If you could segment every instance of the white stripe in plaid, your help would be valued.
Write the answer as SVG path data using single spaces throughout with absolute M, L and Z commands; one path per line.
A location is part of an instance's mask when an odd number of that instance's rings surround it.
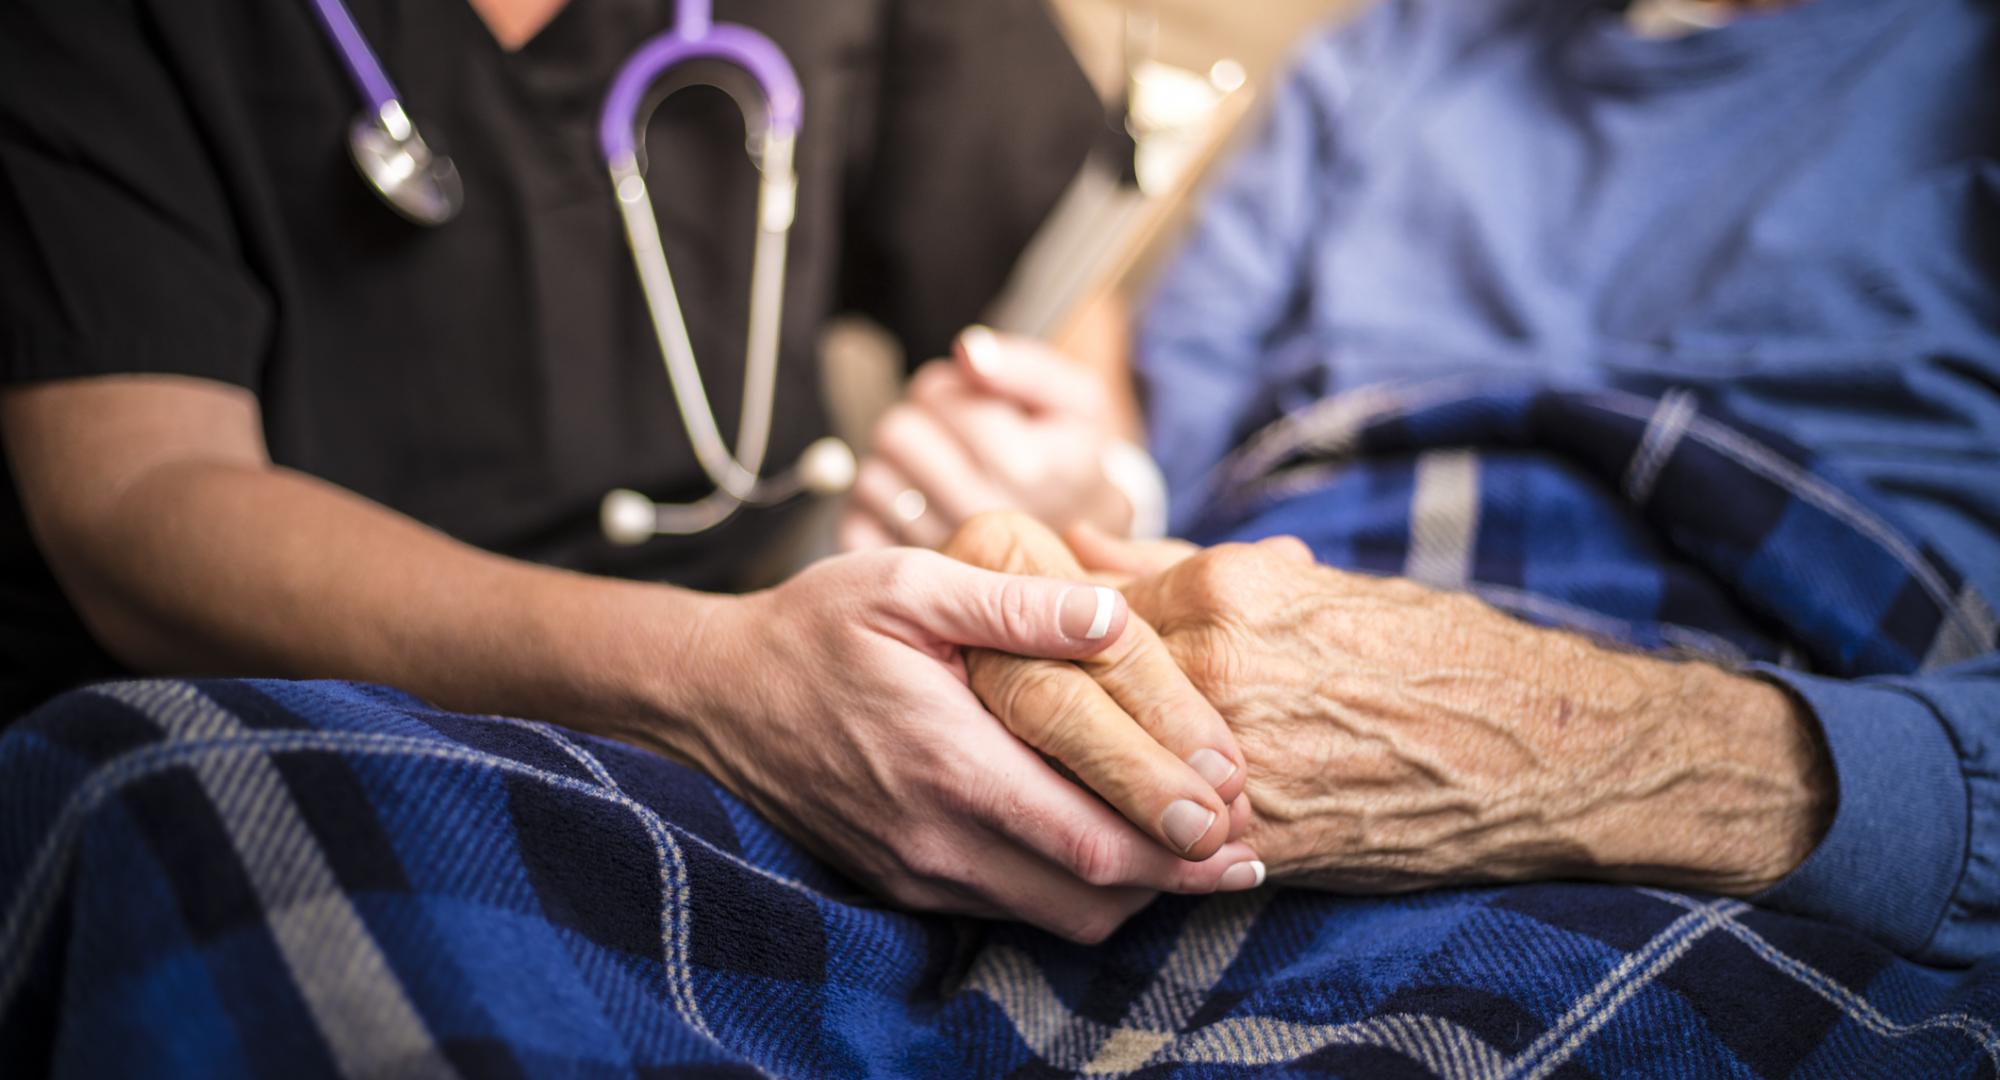
M 273 939 L 340 1069 L 348 1075 L 376 1077 L 455 1077 L 379 947 L 337 881 L 273 763 L 261 753 L 218 757 L 195 753 L 184 760 L 201 783 L 238 852 L 243 867 L 256 892 Z M 170 744 L 195 744 L 233 739 L 249 733 L 238 720 L 189 685 L 172 683 L 128 683 L 106 686 L 96 691 L 129 705 L 164 728 Z
M 1623 948 L 1561 998 L 1516 997 L 1540 1035 L 1512 1055 L 1460 1019 L 1419 1006 L 1390 1008 L 1342 1022 L 1313 1023 L 1298 1000 L 1256 989 L 1256 978 L 1317 955 L 1325 941 L 1302 953 L 1250 944 L 1273 917 L 1295 928 L 1312 902 L 1338 909 L 1342 901 L 1266 891 L 1189 905 L 1160 949 L 1146 964 L 1147 982 L 1133 988 L 1115 1023 L 1094 1021 L 1068 1005 L 1051 983 L 1051 971 L 1087 953 L 1048 947 L 1035 934 L 1014 933 L 1019 944 L 989 943 L 976 957 L 959 994 L 946 988 L 933 1005 L 910 1001 L 914 1015 L 941 1019 L 927 1039 L 986 1038 L 994 1026 L 960 1004 L 969 994 L 992 1001 L 1027 1053 L 1062 1073 L 1109 1076 L 1149 1067 L 1300 1063 L 1323 1050 L 1354 1046 L 1399 1054 L 1439 1075 L 1451 1077 L 1544 1076 L 1576 1057 L 1604 1052 L 1605 1029 L 1658 1017 L 1658 1005 L 1687 993 L 1685 961 L 1701 943 L 1712 964 L 1718 938 L 1853 1021 L 1843 1040 L 1962 1036 L 2000 1070 L 2000 1047 L 1990 1023 L 1959 1011 L 1940 1011 L 1908 1023 L 1892 1019 L 1889 1000 L 1864 994 L 1751 930 L 1740 901 L 1701 901 L 1662 891 L 1602 890 L 1606 898 L 1645 896 L 1686 910 L 1654 932 L 1634 948 Z M 253 729 L 217 715 L 212 700 L 173 683 L 118 692 L 179 737 L 122 751 L 80 779 L 53 820 L 10 902 L 0 955 L 12 960 L 30 953 L 86 817 L 125 787 L 174 769 L 214 778 L 216 789 L 262 791 L 256 774 L 272 768 L 273 755 L 329 755 L 357 765 L 375 757 L 434 763 L 451 771 L 398 769 L 393 773 L 407 786 L 481 770 L 620 807 L 645 824 L 659 862 L 663 1021 L 675 1015 L 690 1029 L 709 1026 L 693 1006 L 692 958 L 697 955 L 690 870 L 698 866 L 668 852 L 696 848 L 783 891 L 806 897 L 821 912 L 852 909 L 793 880 L 764 871 L 628 794 L 590 745 L 549 728 L 534 728 L 589 772 L 587 781 L 444 738 L 362 730 Z M 279 820 L 247 825 L 272 799 L 230 796 L 237 854 L 254 880 L 278 883 L 259 895 L 313 897 L 315 876 L 329 873 L 313 838 L 286 839 L 292 827 Z M 811 1027 L 745 1029 L 739 1014 L 712 1028 L 720 1058 L 757 1071 L 775 1068 L 774 1047 L 815 1036 Z M 879 957 L 828 955 L 825 985 L 855 993 L 854 972 L 878 969 Z M 758 1006 L 757 981 L 732 983 L 712 941 L 707 978 L 724 980 L 733 1007 Z M 355 1015 L 331 1026 L 356 1029 L 380 1022 L 379 1001 L 344 999 Z M 1567 968 L 1596 963 L 1606 945 L 1564 953 Z M 1527 916 L 1507 907 L 1484 916 L 1482 925 L 1516 925 Z M 1551 923 L 1537 923 L 1562 942 L 1588 941 Z M 406 1003 L 420 1029 L 436 1004 Z M 1621 1017 L 1643 999 L 1653 1002 L 1630 1022 Z M 1013 1058 L 975 1057 L 1009 1072 Z M 1662 989 L 1663 976 L 1677 969 L 1684 982 Z M 8 1017 L 12 1002 L 0 994 L 0 1021 Z M 740 917 L 734 909 L 710 915 L 723 921 Z M 1925 1041 L 1925 1055 L 1943 1052 L 1938 1042 Z M 453 717 L 462 723 L 520 724 Z M 1200 1022 L 1204 1008 L 1223 1014 Z

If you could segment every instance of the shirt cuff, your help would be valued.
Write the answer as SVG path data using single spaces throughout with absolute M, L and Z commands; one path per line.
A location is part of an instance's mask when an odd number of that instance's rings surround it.
M 1760 666 L 1758 673 L 1791 689 L 1815 715 L 1830 753 L 1838 784 L 1838 804 L 1833 824 L 1818 846 L 1794 872 L 1755 899 L 1766 906 L 1813 916 L 1863 930 L 1908 956 L 1921 953 L 1929 945 L 1961 880 L 1967 858 L 1969 801 L 1959 755 L 1937 714 L 1920 700 L 1890 685 L 1840 681 Z
M 1158 465 L 1146 450 L 1123 439 L 1114 441 L 1102 452 L 1101 467 L 1105 478 L 1128 502 L 1132 514 L 1127 536 L 1134 540 L 1158 540 L 1167 535 L 1168 494 L 1165 480 Z

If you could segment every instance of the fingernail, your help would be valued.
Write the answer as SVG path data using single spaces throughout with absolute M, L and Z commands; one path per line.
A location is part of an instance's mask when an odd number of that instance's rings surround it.
M 1237 766 L 1221 753 L 1212 749 L 1201 749 L 1188 756 L 1187 762 L 1203 779 L 1213 787 L 1219 788 L 1229 780 L 1235 773 Z
M 1164 813 L 1162 821 L 1163 829 L 1168 839 L 1181 853 L 1185 853 L 1201 840 L 1215 821 L 1217 814 L 1190 800 L 1177 800 L 1170 805 Z
M 969 362 L 976 372 L 985 377 L 996 377 L 1000 372 L 999 342 L 993 331 L 984 325 L 973 325 L 962 331 L 960 338 Z
M 1218 880 L 1217 891 L 1225 892 L 1246 891 L 1260 887 L 1266 879 L 1267 871 L 1265 864 L 1260 860 L 1252 860 L 1236 864 L 1224 872 Z
M 1106 636 L 1117 610 L 1118 596 L 1112 589 L 1101 586 L 1076 586 L 1068 590 L 1061 599 L 1059 624 L 1063 633 L 1071 639 L 1100 640 Z

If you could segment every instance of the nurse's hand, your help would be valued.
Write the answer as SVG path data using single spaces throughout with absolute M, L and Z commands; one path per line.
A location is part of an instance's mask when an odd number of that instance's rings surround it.
M 1079 942 L 1101 941 L 1161 890 L 1200 893 L 1250 883 L 1248 870 L 1225 876 L 1255 855 L 1228 839 L 1224 799 L 1189 766 L 1170 757 L 1180 798 L 1200 808 L 1141 830 L 1062 776 L 990 714 L 966 684 L 966 647 L 1066 660 L 1093 656 L 1123 639 L 1129 619 L 1121 598 L 1077 582 L 1010 576 L 975 568 L 933 553 L 898 549 L 826 559 L 777 589 L 741 598 L 715 598 L 692 620 L 660 691 L 669 720 L 650 732 L 627 732 L 707 771 L 780 827 L 849 874 L 904 905 L 922 909 L 1024 920 Z M 1213 820 L 1186 844 L 1189 814 Z
M 972 649 L 965 656 L 971 688 L 1019 738 L 1063 765 L 1129 819 L 1179 851 L 1199 843 L 1189 854 L 1196 857 L 1225 830 L 1232 841 L 1242 834 L 1250 815 L 1243 754 L 1225 721 L 1180 670 L 1154 630 L 1142 619 L 1131 617 L 1103 650 L 1073 659 L 1025 657 L 994 649 Z M 1062 539 L 1033 518 L 1017 513 L 984 514 L 965 524 L 947 544 L 944 553 L 975 565 L 1008 573 L 1080 578 L 1085 574 Z M 1227 807 L 1189 796 L 1210 784 Z M 1264 872 L 1259 862 L 1245 872 L 1252 884 L 1261 883 Z
M 871 455 L 862 465 L 839 537 L 848 551 L 898 544 L 938 548 L 968 519 L 985 511 L 1023 511 L 1058 529 L 1083 522 L 1120 535 L 1131 525 L 1132 506 L 1105 476 L 1102 460 L 1116 436 L 1112 404 L 1098 376 L 1044 345 L 975 327 L 960 335 L 953 358 L 925 365 L 912 380 L 907 399 L 890 410 L 875 428 Z

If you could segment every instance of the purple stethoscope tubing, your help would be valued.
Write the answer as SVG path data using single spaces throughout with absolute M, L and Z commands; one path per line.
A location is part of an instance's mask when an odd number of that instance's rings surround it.
M 710 0 L 677 0 L 674 25 L 641 45 L 613 78 L 599 121 L 600 146 L 678 410 L 698 462 L 716 489 L 693 504 L 661 504 L 628 489 L 607 493 L 601 509 L 603 532 L 616 543 L 635 544 L 664 533 L 684 535 L 712 529 L 746 505 L 770 505 L 806 492 L 829 494 L 847 489 L 854 476 L 853 452 L 837 439 L 819 439 L 787 474 L 762 477 L 774 409 L 786 255 L 798 197 L 794 157 L 802 116 L 802 91 L 795 71 L 775 42 L 747 26 L 714 23 Z M 640 157 L 640 123 L 650 89 L 679 64 L 707 60 L 725 62 L 749 73 L 763 95 L 763 131 L 752 133 L 750 154 L 760 173 L 755 246 L 753 250 L 741 420 L 734 449 L 724 441 L 703 383 L 667 261 Z M 423 142 L 378 58 L 341 0 L 313 0 L 314 9 L 369 110 L 353 131 L 356 165 L 393 208 L 419 224 L 439 225 L 456 215 L 463 194 L 453 165 Z
M 342 0 L 313 0 L 315 11 L 332 41 L 356 88 L 372 111 L 379 114 L 386 106 L 399 101 L 399 93 Z
M 742 25 L 711 23 L 710 0 L 678 0 L 675 26 L 644 43 L 624 65 L 613 82 L 604 107 L 600 127 L 600 146 L 607 162 L 635 153 L 637 119 L 647 92 L 668 71 L 679 64 L 706 59 L 728 62 L 746 71 L 759 85 L 768 110 L 767 125 L 770 130 L 796 136 L 802 121 L 802 94 L 796 74 L 779 47 L 763 34 Z
M 749 73 L 764 92 L 771 126 L 796 133 L 801 125 L 803 95 L 795 72 L 779 47 L 767 37 L 745 26 L 713 23 L 711 0 L 677 0 L 674 27 L 644 43 L 622 68 L 613 83 L 601 116 L 600 146 L 607 160 L 633 150 L 636 138 L 635 123 L 647 89 L 676 64 L 699 59 L 715 59 L 733 63 Z M 400 101 L 400 94 L 342 0 L 313 0 L 313 7 L 359 93 L 373 112 Z

